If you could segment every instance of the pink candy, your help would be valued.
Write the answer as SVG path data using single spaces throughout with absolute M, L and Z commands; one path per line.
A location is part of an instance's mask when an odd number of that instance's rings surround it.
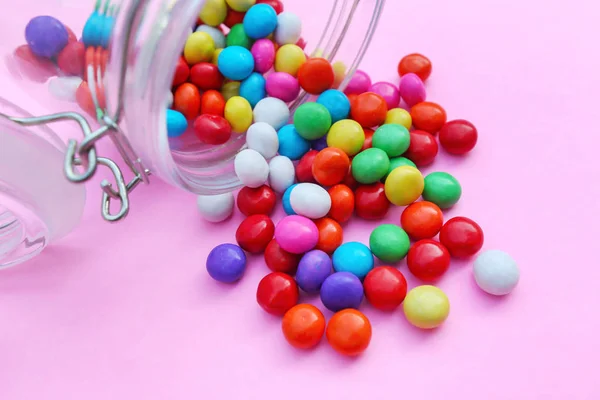
M 300 87 L 298 80 L 288 73 L 282 72 L 274 72 L 266 77 L 266 90 L 268 95 L 279 99 L 285 102 L 293 101 L 299 95 Z
M 399 92 L 402 98 L 406 104 L 410 107 L 418 103 L 422 102 L 426 100 L 426 94 L 425 85 L 417 75 L 413 73 L 408 73 L 402 77 L 399 86 Z
M 316 246 L 319 238 L 319 232 L 317 227 L 313 221 L 305 217 L 297 215 L 285 216 L 277 225 L 275 229 L 275 240 L 283 250 L 295 254 L 301 254 L 311 250 Z
M 368 90 L 371 85 L 371 79 L 368 74 L 360 70 L 356 70 L 352 78 L 348 84 L 345 90 L 345 94 L 360 94 L 368 91 Z
M 268 71 L 273 67 L 275 56 L 275 49 L 274 45 L 272 41 L 268 39 L 258 39 L 253 45 L 251 49 L 251 53 L 254 59 L 255 63 L 255 70 L 260 73 L 264 73 Z
M 386 102 L 388 109 L 397 108 L 400 102 L 400 93 L 398 89 L 394 84 L 387 82 L 377 82 L 372 85 L 367 91 L 375 93 L 383 97 Z

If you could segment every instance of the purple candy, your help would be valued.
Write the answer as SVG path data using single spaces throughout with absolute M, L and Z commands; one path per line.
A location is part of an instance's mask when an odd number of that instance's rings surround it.
M 301 289 L 308 293 L 318 292 L 326 278 L 332 273 L 332 261 L 328 254 L 320 250 L 313 250 L 306 253 L 302 258 L 299 263 L 295 278 L 298 285 Z
M 251 53 L 254 59 L 255 63 L 255 71 L 260 73 L 264 73 L 268 71 L 273 67 L 275 56 L 275 49 L 274 45 L 272 41 L 268 39 L 258 39 L 253 45 L 251 49 Z
M 399 86 L 399 92 L 402 98 L 406 104 L 410 107 L 418 103 L 422 102 L 426 100 L 426 93 L 425 86 L 421 79 L 417 75 L 413 73 L 408 73 L 402 77 Z
M 325 135 L 324 137 L 311 141 L 311 148 L 315 150 L 320 151 L 328 147 L 327 142 L 327 138 Z
M 296 99 L 300 91 L 300 86 L 297 79 L 285 72 L 273 72 L 266 77 L 266 90 L 268 95 L 279 99 L 285 102 L 290 102 Z
M 359 278 L 349 272 L 336 272 L 326 278 L 321 287 L 320 294 L 323 305 L 331 311 L 336 312 L 348 308 L 353 308 L 358 309 L 363 299 L 363 286 Z
M 36 56 L 47 58 L 52 58 L 58 55 L 63 48 L 67 45 L 69 35 L 67 30 L 61 22 L 55 18 L 50 16 L 39 16 L 30 20 L 25 29 L 25 39 L 31 50 Z
M 383 97 L 386 102 L 388 109 L 397 108 L 400 102 L 400 93 L 398 89 L 394 84 L 387 82 L 377 82 L 372 85 L 367 91 L 375 93 Z
M 371 79 L 368 74 L 361 70 L 356 70 L 352 78 L 344 91 L 345 94 L 359 94 L 363 93 L 367 91 L 371 85 Z
M 244 274 L 246 267 L 246 256 L 243 250 L 238 245 L 226 243 L 216 246 L 209 254 L 206 263 L 206 267 L 209 274 L 212 278 L 220 282 L 231 283 L 238 281 Z

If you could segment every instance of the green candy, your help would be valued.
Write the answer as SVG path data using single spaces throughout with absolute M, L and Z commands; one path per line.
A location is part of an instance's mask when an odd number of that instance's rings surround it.
M 427 175 L 424 179 L 424 189 L 422 195 L 423 199 L 431 202 L 437 205 L 442 209 L 446 209 L 451 207 L 457 203 L 461 197 L 462 191 L 460 184 L 453 176 L 445 172 L 434 172 Z
M 250 49 L 253 43 L 252 39 L 248 37 L 243 27 L 243 24 L 240 23 L 233 26 L 230 31 L 226 38 L 226 47 L 233 46 L 240 46 L 245 48 Z
M 298 107 L 294 114 L 293 121 L 294 126 L 299 135 L 305 139 L 310 140 L 316 140 L 326 135 L 332 123 L 331 115 L 326 107 L 321 104 L 313 102 L 307 102 Z
M 384 150 L 390 158 L 397 157 L 406 152 L 410 144 L 410 133 L 404 126 L 397 124 L 384 124 L 375 131 L 372 138 L 372 147 Z
M 410 240 L 408 235 L 403 229 L 396 225 L 390 224 L 383 224 L 374 229 L 370 236 L 369 242 L 370 248 L 373 254 L 382 261 L 386 263 L 391 263 L 398 262 L 407 255 L 410 247 Z
M 377 182 L 385 176 L 388 172 L 390 164 L 390 161 L 385 151 L 377 148 L 369 148 L 359 153 L 353 158 L 351 170 L 353 175 L 357 182 L 364 184 L 369 184 Z
M 395 157 L 390 159 L 390 166 L 388 172 L 384 178 L 385 179 L 389 173 L 395 169 L 402 166 L 411 166 L 415 168 L 417 168 L 416 164 L 407 158 L 405 157 Z

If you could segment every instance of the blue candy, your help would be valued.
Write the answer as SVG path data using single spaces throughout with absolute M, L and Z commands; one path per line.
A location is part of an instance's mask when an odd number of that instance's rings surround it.
M 240 84 L 239 92 L 240 96 L 245 98 L 250 104 L 253 109 L 259 101 L 266 97 L 266 80 L 261 74 L 254 72 Z
M 374 267 L 374 258 L 369 248 L 364 244 L 357 242 L 349 242 L 343 244 L 334 251 L 332 259 L 335 271 L 350 272 L 362 280 Z
M 315 150 L 320 151 L 328 147 L 327 142 L 327 137 L 325 136 L 321 137 L 321 138 L 314 140 L 311 141 L 311 148 Z
M 100 41 L 100 46 L 105 49 L 108 48 L 113 28 L 115 21 L 114 17 L 105 17 L 101 32 Z
M 92 47 L 101 46 L 103 38 L 104 27 L 106 23 L 106 17 L 102 15 L 97 12 L 93 12 L 87 20 L 84 26 L 82 33 L 82 40 L 86 47 Z
M 231 80 L 235 80 L 240 81 L 245 79 L 254 71 L 254 58 L 248 49 L 240 46 L 229 46 L 221 51 L 218 57 L 218 68 L 222 75 Z
M 278 153 L 291 159 L 292 160 L 298 160 L 306 153 L 310 150 L 310 142 L 300 136 L 296 130 L 293 124 L 288 124 L 279 129 L 278 133 L 279 145 Z
M 180 136 L 187 130 L 188 126 L 187 120 L 183 114 L 175 110 L 167 109 L 166 115 L 167 129 L 168 137 L 176 137 Z
M 65 26 L 56 18 L 49 16 L 38 16 L 30 20 L 25 29 L 25 39 L 30 48 L 32 53 L 40 57 L 48 58 L 52 58 L 58 55 L 63 48 L 68 44 L 68 32 Z
M 282 202 L 283 208 L 287 215 L 297 215 L 294 211 L 291 206 L 290 198 L 292 190 L 299 184 L 294 184 L 292 185 L 286 189 L 282 197 Z
M 243 26 L 247 36 L 253 39 L 259 39 L 264 38 L 271 34 L 276 29 L 278 22 L 277 15 L 272 6 L 265 4 L 257 4 L 248 9 L 243 20 Z
M 321 104 L 326 107 L 330 114 L 331 115 L 332 123 L 334 123 L 340 120 L 347 118 L 350 112 L 350 102 L 347 96 L 342 92 L 338 90 L 333 89 L 329 89 L 319 95 L 317 99 L 317 103 Z

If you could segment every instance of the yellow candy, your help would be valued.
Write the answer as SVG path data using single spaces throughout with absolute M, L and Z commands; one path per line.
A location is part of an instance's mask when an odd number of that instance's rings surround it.
M 218 48 L 217 50 L 216 48 L 213 54 L 212 61 L 211 61 L 213 65 L 218 65 L 218 59 L 219 55 L 222 51 L 223 50 L 222 48 Z
M 184 57 L 188 64 L 193 65 L 202 62 L 207 62 L 212 61 L 213 55 L 215 51 L 215 45 L 211 36 L 205 32 L 193 32 L 188 38 L 184 47 Z
M 432 329 L 438 327 L 447 319 L 450 309 L 449 301 L 444 292 L 435 286 L 426 285 L 415 287 L 408 292 L 404 300 L 403 305 L 404 312 L 407 319 L 412 325 L 422 329 Z
M 334 73 L 334 83 L 333 87 L 337 89 L 346 76 L 346 65 L 341 61 L 337 61 L 332 64 L 332 66 Z
M 204 6 L 200 12 L 199 17 L 205 24 L 215 27 L 217 27 L 222 24 L 225 20 L 227 15 L 227 5 L 225 0 L 205 0 Z
M 256 3 L 256 0 L 226 0 L 226 1 L 230 8 L 231 8 L 236 11 L 242 12 L 246 11 Z
M 385 181 L 385 192 L 386 196 L 391 203 L 400 206 L 405 206 L 414 202 L 421 196 L 424 188 L 424 179 L 419 170 L 411 166 L 402 166 L 393 170 L 388 176 Z
M 327 145 L 330 147 L 334 147 L 340 149 L 350 156 L 353 156 L 360 152 L 365 140 L 365 136 L 363 128 L 358 122 L 348 119 L 338 121 L 331 126 L 327 136 Z
M 230 99 L 235 96 L 239 96 L 239 94 L 240 82 L 236 81 L 231 81 L 224 83 L 224 84 L 221 89 L 221 93 L 226 101 Z
M 278 72 L 285 72 L 295 77 L 297 76 L 298 70 L 302 64 L 306 62 L 306 56 L 304 52 L 300 47 L 293 44 L 286 44 L 279 48 L 276 53 L 274 69 Z
M 409 112 L 401 108 L 393 108 L 388 111 L 385 120 L 385 124 L 390 124 L 392 123 L 401 125 L 408 129 L 410 129 L 412 125 L 412 119 Z
M 226 103 L 224 113 L 225 118 L 230 124 L 234 132 L 239 133 L 245 133 L 251 124 L 253 119 L 252 108 L 249 102 L 245 98 L 238 96 L 232 96 Z

